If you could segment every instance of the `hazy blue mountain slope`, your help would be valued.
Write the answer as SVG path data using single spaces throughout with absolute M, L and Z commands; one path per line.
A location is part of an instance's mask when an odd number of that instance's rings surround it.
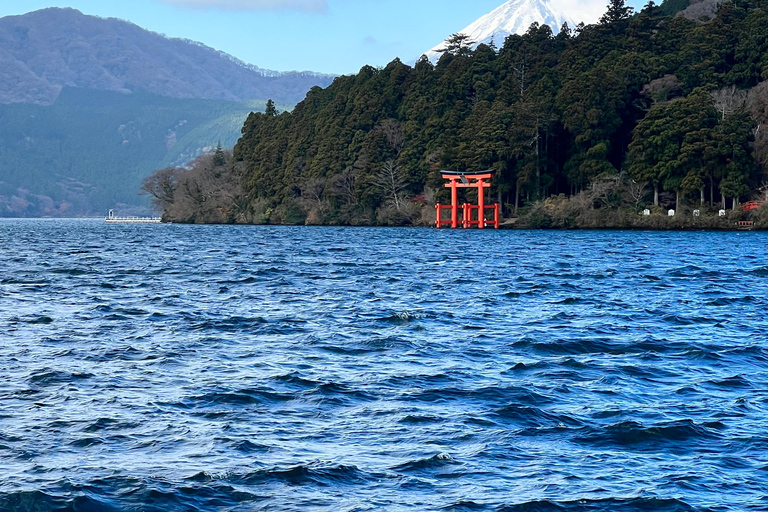
M 74 9 L 49 8 L 19 16 L 0 18 L 0 216 L 76 216 L 105 213 L 107 209 L 116 207 L 126 212 L 148 202 L 136 195 L 142 178 L 165 165 L 183 165 L 220 141 L 225 146 L 232 147 L 250 110 L 263 110 L 266 100 L 273 99 L 283 111 L 303 99 L 312 87 L 329 85 L 334 77 L 308 72 L 279 73 L 248 65 L 222 52 L 193 41 L 167 38 L 122 20 L 87 16 Z
M 112 92 L 65 88 L 52 106 L 25 104 L 0 105 L 0 216 L 61 216 L 103 214 L 109 208 L 117 207 L 127 211 L 147 202 L 137 196 L 141 179 L 164 164 L 185 162 L 221 141 L 224 146 L 234 146 L 244 121 L 250 111 L 265 108 L 261 102 L 235 102 L 193 99 L 173 99 L 145 93 L 124 94 Z
M 325 86 L 331 83 L 333 77 L 309 72 L 276 73 L 250 66 L 222 52 L 193 41 L 168 38 L 119 19 L 107 19 L 85 15 L 74 9 L 49 8 L 19 16 L 8 16 L 0 20 L 0 103 L 27 103 L 52 104 L 63 87 L 73 87 L 124 92 L 141 90 L 169 97 L 216 99 L 235 101 L 270 98 L 279 103 L 294 104 L 302 100 L 312 85 Z

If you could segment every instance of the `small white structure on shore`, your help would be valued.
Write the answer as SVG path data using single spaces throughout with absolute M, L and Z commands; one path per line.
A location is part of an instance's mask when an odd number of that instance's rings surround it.
M 668 212 L 668 216 L 670 217 L 674 217 L 675 215 L 675 210 L 671 209 Z
M 721 209 L 720 211 L 719 209 L 719 216 L 722 217 L 726 216 L 726 210 Z
M 648 209 L 644 209 L 646 210 L 642 210 L 644 211 L 642 212 L 644 216 L 649 216 L 651 215 L 651 211 Z
M 701 211 L 697 209 L 693 211 L 693 216 L 696 217 L 700 217 L 701 213 Z
M 158 223 L 162 222 L 160 217 L 138 217 L 134 216 L 124 217 L 117 217 L 114 215 L 114 211 L 110 208 L 108 215 L 105 219 L 106 223 L 114 224 L 121 223 L 141 224 Z

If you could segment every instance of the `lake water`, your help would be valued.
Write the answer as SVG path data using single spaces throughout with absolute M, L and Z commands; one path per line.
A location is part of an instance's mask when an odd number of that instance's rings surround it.
M 0 232 L 0 509 L 15 511 L 253 511 L 649 511 L 739 511 L 768 509 L 768 233 L 551 232 L 147 225 L 105 225 L 100 221 L 2 220 Z

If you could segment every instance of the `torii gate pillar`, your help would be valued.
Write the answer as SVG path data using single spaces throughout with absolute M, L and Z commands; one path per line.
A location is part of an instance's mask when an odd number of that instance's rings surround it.
M 436 206 L 437 214 L 436 227 L 441 228 L 449 222 L 442 219 L 442 211 L 450 208 L 451 216 L 450 224 L 451 228 L 459 228 L 459 222 L 458 213 L 459 209 L 458 200 L 458 188 L 477 188 L 478 204 L 474 205 L 466 203 L 462 206 L 462 226 L 466 228 L 475 227 L 482 229 L 491 224 L 498 229 L 499 225 L 499 204 L 485 206 L 485 189 L 491 186 L 490 181 L 495 173 L 494 169 L 480 172 L 467 172 L 467 173 L 447 171 L 441 171 L 442 177 L 449 181 L 444 186 L 451 189 L 451 206 L 438 204 Z M 490 222 L 486 221 L 485 214 L 487 209 L 492 209 L 494 213 L 494 220 Z M 472 219 L 472 210 L 477 210 L 476 220 Z

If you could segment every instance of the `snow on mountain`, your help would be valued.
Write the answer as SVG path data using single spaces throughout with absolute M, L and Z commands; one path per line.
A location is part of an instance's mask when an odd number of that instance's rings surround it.
M 494 41 L 497 47 L 501 47 L 506 37 L 512 34 L 524 34 L 533 22 L 549 25 L 556 34 L 566 21 L 572 29 L 579 23 L 564 10 L 556 7 L 555 2 L 548 0 L 510 0 L 490 13 L 480 18 L 459 33 L 467 35 L 478 44 Z M 437 51 L 445 46 L 443 42 L 426 52 L 427 57 L 434 62 L 438 60 L 441 54 Z

